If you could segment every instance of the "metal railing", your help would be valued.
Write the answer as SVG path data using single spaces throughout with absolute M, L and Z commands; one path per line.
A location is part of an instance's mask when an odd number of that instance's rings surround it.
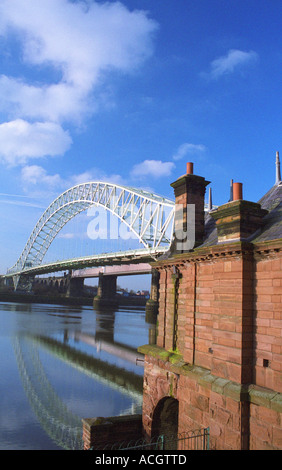
M 209 450 L 209 428 L 201 428 L 203 429 L 194 430 L 172 435 L 162 435 L 149 439 L 140 439 L 136 441 L 123 442 L 96 447 L 92 447 L 91 450 L 163 450 Z

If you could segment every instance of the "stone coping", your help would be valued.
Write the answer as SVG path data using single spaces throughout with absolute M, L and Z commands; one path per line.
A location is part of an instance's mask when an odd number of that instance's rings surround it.
M 265 407 L 280 413 L 282 412 L 282 394 L 253 384 L 240 384 L 211 374 L 210 370 L 184 362 L 182 355 L 176 352 L 166 350 L 155 345 L 145 345 L 138 348 L 138 351 L 146 356 L 150 356 L 159 362 L 160 367 L 164 366 L 175 374 L 187 376 L 193 379 L 202 386 L 209 389 L 214 392 L 232 399 L 236 401 L 247 401 L 253 404 Z
M 271 254 L 273 251 L 273 255 L 282 250 L 282 238 L 258 242 L 253 241 L 235 241 L 223 242 L 208 246 L 202 245 L 191 250 L 185 253 L 174 254 L 167 258 L 161 258 L 158 260 L 150 263 L 153 268 L 158 268 L 180 264 L 187 262 L 195 262 L 215 259 L 221 257 L 235 256 L 249 253 L 255 256 L 258 254 Z
M 253 202 L 245 200 L 234 200 L 236 201 L 231 201 L 218 207 L 218 208 L 210 212 L 211 216 L 216 219 L 228 217 L 233 216 L 231 215 L 236 215 L 240 212 L 247 212 L 251 211 L 253 215 L 260 215 L 265 216 L 268 212 L 268 210 L 262 209 L 260 204 Z

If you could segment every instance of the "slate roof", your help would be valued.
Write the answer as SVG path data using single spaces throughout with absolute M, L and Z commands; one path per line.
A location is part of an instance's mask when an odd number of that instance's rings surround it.
M 272 240 L 282 238 L 282 182 L 273 186 L 258 202 L 262 208 L 269 211 L 263 220 L 263 225 L 260 233 L 255 235 L 248 241 L 257 242 L 269 241 Z M 204 243 L 200 246 L 211 246 L 217 244 L 217 232 L 215 224 L 215 221 L 210 214 L 206 214 L 205 223 L 205 236 Z
M 208 212 L 205 217 L 205 235 L 203 244 L 200 246 L 211 246 L 217 244 L 218 240 L 217 236 L 217 232 L 215 220 L 213 218 Z
M 272 187 L 258 202 L 264 210 L 266 209 L 270 212 L 263 218 L 264 224 L 261 233 L 252 242 L 258 242 L 277 239 L 282 237 L 282 181 L 279 184 Z

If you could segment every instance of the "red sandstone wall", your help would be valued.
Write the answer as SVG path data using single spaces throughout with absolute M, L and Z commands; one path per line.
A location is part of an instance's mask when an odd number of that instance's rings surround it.
M 174 379 L 169 363 L 150 358 L 145 370 L 145 384 L 144 403 L 146 428 L 149 432 L 153 411 L 159 400 L 166 396 L 174 396 L 179 402 L 179 432 L 210 426 L 210 443 L 212 449 L 282 449 L 282 415 L 281 411 L 282 369 L 282 256 L 279 246 L 248 247 L 230 244 L 190 255 L 176 257 L 159 265 L 160 277 L 160 292 L 157 346 L 168 351 L 175 350 L 183 356 L 184 362 L 210 372 L 210 380 L 216 380 L 211 388 L 207 380 L 203 386 L 200 378 L 179 371 Z M 232 387 L 238 384 L 247 384 L 247 397 L 233 399 Z M 172 266 L 177 266 L 180 276 L 178 282 Z M 227 382 L 231 386 L 229 395 L 224 387 Z M 175 291 L 179 281 L 177 297 Z
M 282 450 L 282 414 L 268 408 L 254 404 L 250 404 L 250 450 Z
M 177 315 L 175 319 L 177 323 L 176 346 L 186 362 L 210 369 L 214 375 L 239 383 L 252 383 L 281 392 L 282 388 L 282 263 L 281 252 L 277 253 L 275 258 L 253 260 L 251 255 L 231 252 L 211 259 L 186 261 L 178 264 L 180 275 L 177 303 Z M 173 350 L 175 286 L 171 265 L 160 270 L 160 294 L 157 345 L 168 350 Z
M 277 253 L 277 258 L 257 258 L 255 265 L 255 327 L 254 348 L 255 352 L 254 377 L 254 382 L 258 385 L 272 389 L 281 393 L 282 391 L 282 260 L 281 253 Z

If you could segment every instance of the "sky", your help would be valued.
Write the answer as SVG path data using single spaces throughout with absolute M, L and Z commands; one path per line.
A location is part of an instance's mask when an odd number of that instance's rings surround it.
M 0 0 L 0 274 L 16 262 L 35 224 L 49 204 L 61 193 L 76 184 L 88 181 L 105 181 L 143 188 L 173 199 L 173 191 L 170 184 L 186 172 L 186 162 L 194 161 L 194 172 L 210 181 L 214 205 L 228 203 L 231 179 L 242 183 L 244 200 L 258 201 L 275 182 L 275 154 L 281 147 L 281 118 L 282 0 L 126 0 L 122 1 L 58 0 Z M 75 238 L 69 227 L 64 238 Z

